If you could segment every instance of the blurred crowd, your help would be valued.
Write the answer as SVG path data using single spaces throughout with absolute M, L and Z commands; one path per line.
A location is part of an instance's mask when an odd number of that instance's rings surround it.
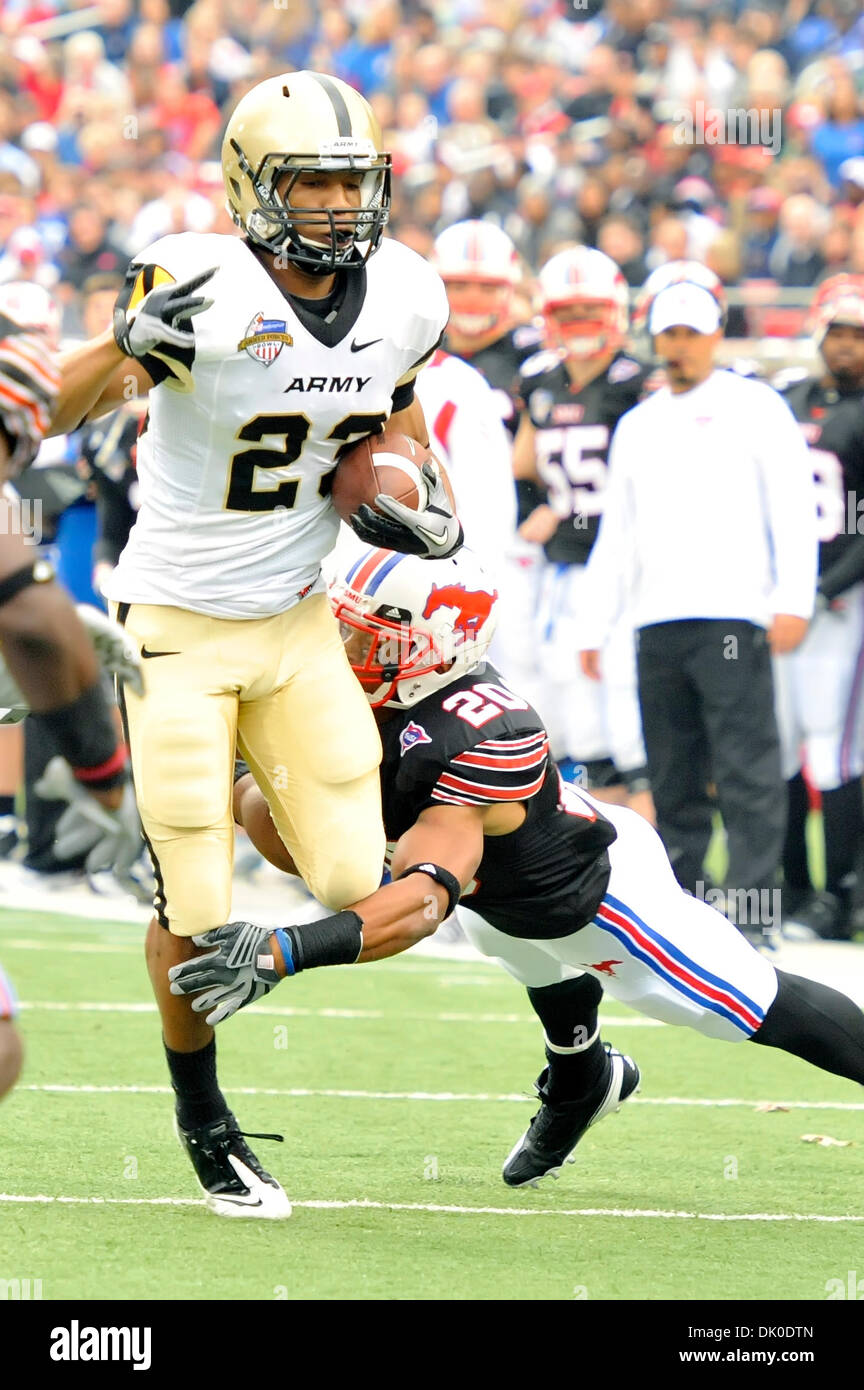
M 371 99 L 395 159 L 393 234 L 425 254 L 438 231 L 463 218 L 481 216 L 505 227 L 532 272 L 562 244 L 579 240 L 612 256 L 634 287 L 660 262 L 686 256 L 706 261 L 731 288 L 752 283 L 801 292 L 841 269 L 864 271 L 864 17 L 856 0 L 459 0 L 99 0 L 5 0 L 0 9 L 0 279 L 35 278 L 57 290 L 67 333 L 83 333 L 82 291 L 92 276 L 120 276 L 130 255 L 170 230 L 232 230 L 225 210 L 218 153 L 226 116 L 251 84 L 281 71 L 310 66 L 346 79 Z M 769 305 L 731 315 L 729 333 L 795 333 L 801 320 Z

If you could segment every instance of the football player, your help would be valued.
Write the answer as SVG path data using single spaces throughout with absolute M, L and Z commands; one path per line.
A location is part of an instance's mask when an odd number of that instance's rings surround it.
M 609 444 L 618 419 L 640 400 L 648 372 L 623 350 L 628 326 L 628 289 L 617 265 L 601 252 L 581 246 L 556 253 L 541 270 L 539 279 L 548 348 L 523 364 L 519 384 L 526 408 L 515 443 L 514 466 L 517 476 L 537 478 L 545 485 L 547 497 L 521 525 L 522 536 L 544 545 L 546 557 L 538 607 L 537 638 L 545 686 L 544 714 L 564 776 L 578 779 L 602 799 L 629 804 L 652 820 L 653 816 L 636 690 L 633 635 L 622 623 L 605 652 L 603 683 L 588 679 L 580 669 L 575 629 L 585 566 L 597 534 L 606 479 Z
M 789 814 L 784 855 L 784 917 L 829 940 L 849 935 L 857 863 L 864 834 L 862 791 L 861 669 L 864 662 L 864 505 L 864 276 L 841 274 L 825 279 L 814 298 L 808 322 L 824 363 L 824 372 L 794 383 L 783 392 L 809 444 L 819 503 L 819 574 L 817 610 L 803 643 L 795 652 L 776 659 L 778 721 L 789 793 Z M 809 874 L 804 831 L 810 800 L 802 771 L 802 754 L 809 781 L 820 792 L 825 848 L 826 891 L 815 892 Z
M 171 970 L 173 990 L 199 995 L 193 1006 L 217 1022 L 270 991 L 282 977 L 321 965 L 376 960 L 398 953 L 429 934 L 456 906 L 470 940 L 523 984 L 546 1033 L 546 1066 L 537 1083 L 541 1108 L 504 1163 L 503 1177 L 511 1187 L 532 1183 L 561 1168 L 588 1127 L 632 1095 L 640 1080 L 636 1064 L 600 1038 L 597 1009 L 604 991 L 642 1013 L 726 1041 L 749 1040 L 788 1051 L 836 1074 L 864 1083 L 864 1013 L 834 989 L 777 970 L 717 911 L 680 889 L 655 829 L 628 808 L 603 804 L 560 778 L 540 716 L 484 660 L 495 625 L 496 592 L 470 553 L 428 565 L 376 549 L 360 559 L 331 593 L 353 667 L 379 719 L 384 747 L 381 786 L 393 881 L 339 915 L 274 931 L 238 921 L 198 940 L 209 954 Z M 261 795 L 241 766 L 235 794 L 236 816 L 269 859 L 292 871 Z
M 458 222 L 440 233 L 434 244 L 433 261 L 445 284 L 450 310 L 445 343 L 448 352 L 468 363 L 483 375 L 494 392 L 508 437 L 515 439 L 524 405 L 519 394 L 519 372 L 522 364 L 542 347 L 542 332 L 537 322 L 527 321 L 517 293 L 523 278 L 518 251 L 507 233 L 492 223 L 474 219 Z M 534 646 L 534 625 L 543 561 L 542 548 L 523 539 L 515 528 L 500 555 L 500 574 L 506 593 L 506 613 L 496 636 L 497 658 L 522 690 L 539 693 Z M 517 528 L 544 497 L 534 478 L 516 479 Z
M 231 778 L 236 743 L 265 789 L 274 821 L 315 896 L 334 907 L 358 899 L 378 884 L 383 843 L 378 776 L 381 740 L 346 660 L 319 571 L 339 528 L 329 489 L 340 454 L 387 422 L 426 445 L 429 436 L 413 391 L 416 374 L 438 346 L 447 318 L 446 294 L 438 276 L 417 254 L 382 235 L 389 217 L 391 163 L 370 105 L 345 82 L 311 71 L 269 77 L 244 94 L 227 123 L 221 160 L 229 209 L 242 235 L 183 233 L 162 238 L 134 258 L 115 311 L 114 328 L 68 355 L 54 428 L 59 431 L 114 409 L 130 394 L 150 391 L 149 422 L 137 446 L 141 505 L 127 545 L 105 589 L 146 664 L 145 697 L 126 692 L 124 702 L 138 802 L 157 877 L 156 911 L 147 938 L 148 963 L 158 999 L 182 1142 L 215 1209 L 226 1215 L 286 1217 L 291 1207 L 245 1144 L 217 1084 L 212 1030 L 167 991 L 166 967 L 193 954 L 192 936 L 225 922 L 230 910 L 233 849 Z M 428 465 L 428 505 L 418 513 L 384 497 L 379 512 L 362 506 L 353 524 L 364 540 L 428 556 L 449 554 L 462 542 L 441 474 Z
M 4 670 L 3 695 L 12 705 L 25 701 L 31 715 L 54 740 L 70 766 L 72 778 L 109 817 L 121 806 L 126 775 L 126 751 L 119 739 L 102 689 L 96 652 L 69 599 L 54 580 L 52 568 L 28 549 L 14 502 L 0 496 L 0 630 Z M 0 485 L 32 463 L 47 428 L 60 381 L 56 360 L 56 313 L 45 291 L 33 284 L 11 284 L 0 287 Z M 17 1008 L 12 988 L 0 969 L 0 1098 L 13 1086 L 21 1065 L 21 1044 L 13 1022 Z

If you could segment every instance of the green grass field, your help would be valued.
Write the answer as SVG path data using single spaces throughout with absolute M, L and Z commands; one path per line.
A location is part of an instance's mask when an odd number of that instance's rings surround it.
M 292 1220 L 275 1224 L 224 1221 L 209 1215 L 171 1130 L 172 1102 L 137 929 L 45 914 L 0 911 L 0 957 L 22 996 L 27 1059 L 22 1083 L 0 1112 L 0 1279 L 40 1278 L 45 1299 L 712 1299 L 825 1300 L 827 1281 L 864 1269 L 864 1098 L 857 1087 L 766 1049 L 713 1043 L 686 1031 L 642 1024 L 610 1000 L 604 1035 L 637 1058 L 643 1070 L 642 1094 L 589 1133 L 560 1181 L 513 1192 L 500 1179 L 501 1163 L 533 1112 L 528 1092 L 542 1061 L 539 1030 L 519 989 L 490 963 L 452 962 L 410 955 L 372 966 L 311 972 L 222 1027 L 219 1034 L 221 1080 L 244 1128 L 284 1133 L 285 1143 L 252 1142 L 296 1204 Z M 852 1147 L 822 1147 L 800 1139 L 810 1132 L 855 1141 Z M 809 1103 L 785 1112 L 757 1112 L 762 1100 Z

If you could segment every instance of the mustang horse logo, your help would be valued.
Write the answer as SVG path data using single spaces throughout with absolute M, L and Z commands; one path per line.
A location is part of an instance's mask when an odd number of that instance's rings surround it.
M 439 586 L 433 584 L 422 615 L 427 620 L 440 608 L 454 608 L 458 610 L 458 615 L 454 623 L 454 630 L 460 632 L 467 638 L 475 635 L 478 630 L 489 618 L 492 607 L 498 596 L 497 588 L 494 592 L 466 590 L 463 584 L 454 584 Z

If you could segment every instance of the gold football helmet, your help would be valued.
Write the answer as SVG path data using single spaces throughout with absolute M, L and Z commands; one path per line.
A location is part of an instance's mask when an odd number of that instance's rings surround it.
M 391 155 L 381 152 L 381 129 L 367 101 L 344 81 L 318 73 L 303 71 L 279 75 L 259 83 L 240 100 L 228 123 L 222 147 L 222 166 L 230 213 L 252 242 L 275 254 L 281 254 L 307 273 L 327 275 L 341 268 L 361 267 L 378 246 L 389 216 Z M 360 208 L 349 211 L 324 208 L 313 211 L 292 206 L 291 192 L 303 172 L 338 172 L 346 169 L 362 173 Z M 320 227 L 321 241 L 310 237 Z M 282 176 L 291 175 L 286 186 Z

